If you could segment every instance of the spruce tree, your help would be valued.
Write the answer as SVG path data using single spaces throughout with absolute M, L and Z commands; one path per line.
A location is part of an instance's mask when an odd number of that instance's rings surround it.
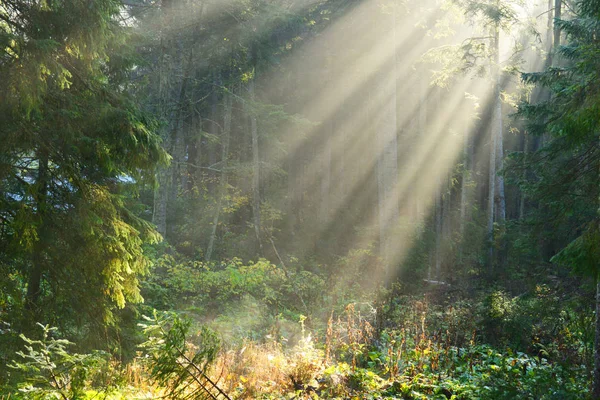
M 600 32 L 600 2 L 593 0 L 583 0 L 576 3 L 575 17 L 569 20 L 556 20 L 557 29 L 565 33 L 568 43 L 557 48 L 557 56 L 553 61 L 560 66 L 551 66 L 543 72 L 523 75 L 523 81 L 546 88 L 550 93 L 550 97 L 535 104 L 522 104 L 518 114 L 527 120 L 529 132 L 536 135 L 544 135 L 545 145 L 535 153 L 519 158 L 511 169 L 519 177 L 521 186 L 526 192 L 529 198 L 536 199 L 538 203 L 533 222 L 540 230 L 546 242 L 552 242 L 552 247 L 548 252 L 554 262 L 570 266 L 580 273 L 590 276 L 596 280 L 596 330 L 593 398 L 600 398 L 600 254 L 598 247 L 600 236 L 598 207 L 600 191 L 600 85 L 600 44 L 597 39 Z
M 142 114 L 127 93 L 126 75 L 134 68 L 133 54 L 127 48 L 128 29 L 120 22 L 121 3 L 115 0 L 81 1 L 38 1 L 11 0 L 0 3 L 0 135 L 3 141 L 0 151 L 0 237 L 1 244 L 0 275 L 11 273 L 17 278 L 3 282 L 0 292 L 19 286 L 26 292 L 25 299 L 12 300 L 13 310 L 17 315 L 25 308 L 24 319 L 78 329 L 110 323 L 113 319 L 112 310 L 124 307 L 127 301 L 141 301 L 137 278 L 147 270 L 149 261 L 143 249 L 144 242 L 160 239 L 151 225 L 135 215 L 128 207 L 131 197 L 124 195 L 135 183 L 148 178 L 157 163 L 168 161 L 159 139 L 154 133 L 152 121 Z

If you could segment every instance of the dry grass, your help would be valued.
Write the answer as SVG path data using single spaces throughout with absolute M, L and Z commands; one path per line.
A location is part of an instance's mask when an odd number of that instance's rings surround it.
M 359 352 L 359 348 L 368 344 L 373 339 L 373 326 L 355 308 L 351 303 L 340 316 L 336 316 L 332 313 L 325 333 L 325 346 L 323 350 L 315 347 L 315 343 L 310 334 L 305 333 L 302 321 L 302 337 L 294 347 L 286 349 L 283 344 L 273 341 L 262 344 L 250 341 L 244 342 L 240 347 L 222 353 L 211 370 L 212 377 L 233 399 L 254 399 L 292 392 L 299 390 L 306 391 L 319 386 L 315 379 L 323 375 L 323 371 L 335 360 L 335 356 L 341 347 L 350 348 L 352 353 Z M 351 364 L 357 364 L 355 358 Z

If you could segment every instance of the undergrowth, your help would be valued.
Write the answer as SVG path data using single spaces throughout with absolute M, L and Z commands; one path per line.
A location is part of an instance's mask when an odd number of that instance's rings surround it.
M 213 320 L 202 319 L 188 308 L 181 314 L 154 312 L 144 322 L 145 342 L 131 361 L 123 363 L 108 353 L 75 354 L 71 343 L 59 337 L 58 331 L 41 324 L 42 334 L 36 340 L 21 336 L 21 350 L 13 354 L 9 379 L 2 383 L 0 399 L 103 399 L 198 398 L 205 375 L 234 399 L 583 399 L 588 395 L 591 378 L 593 320 L 561 298 L 554 289 L 540 284 L 527 293 L 516 296 L 499 289 L 464 298 L 449 292 L 432 292 L 418 296 L 388 295 L 388 301 L 369 301 L 366 295 L 341 307 L 335 301 L 327 314 L 322 309 L 305 317 L 299 308 L 280 308 L 280 297 L 299 290 L 290 284 L 279 292 L 262 290 L 274 281 L 281 283 L 294 278 L 260 262 L 235 275 L 226 267 L 216 272 L 208 270 L 202 279 L 218 277 L 227 281 L 238 304 L 245 305 L 234 313 L 223 308 Z M 197 302 L 189 291 L 187 305 Z M 246 320 L 246 326 L 236 326 L 234 322 Z M 252 312 L 240 319 L 238 314 Z

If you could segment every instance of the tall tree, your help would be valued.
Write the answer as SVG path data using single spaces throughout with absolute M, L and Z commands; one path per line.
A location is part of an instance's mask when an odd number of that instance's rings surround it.
M 260 165 L 259 142 L 258 129 L 258 121 L 256 111 L 254 110 L 250 112 L 250 128 L 252 155 L 252 210 L 254 230 L 257 243 L 257 252 L 262 255 L 261 222 L 261 198 L 260 187 L 261 181 L 260 174 L 261 170 Z M 256 103 L 255 84 L 257 78 L 258 50 L 256 43 L 252 45 L 251 54 L 252 75 L 248 83 L 249 98 L 252 103 Z
M 600 399 L 600 255 L 598 251 L 598 243 L 600 239 L 600 216 L 598 212 L 600 201 L 600 115 L 597 111 L 600 107 L 600 45 L 597 39 L 600 32 L 600 3 L 592 0 L 582 0 L 575 3 L 575 19 L 555 21 L 556 29 L 566 33 L 567 44 L 557 48 L 557 54 L 561 59 L 554 58 L 553 62 L 562 66 L 550 66 L 545 72 L 526 74 L 522 77 L 526 82 L 542 86 L 550 92 L 550 96 L 534 104 L 522 104 L 518 114 L 526 118 L 529 131 L 536 136 L 544 135 L 548 138 L 542 148 L 518 160 L 512 170 L 519 174 L 528 198 L 536 199 L 538 203 L 535 222 L 546 226 L 545 235 L 550 228 L 556 241 L 562 244 L 555 247 L 554 252 L 558 251 L 552 261 L 573 267 L 576 271 L 590 276 L 596 280 L 596 329 L 595 344 L 593 398 Z M 536 174 L 527 174 L 529 167 Z
M 224 97 L 224 114 L 223 129 L 221 137 L 222 152 L 221 163 L 221 173 L 219 185 L 219 191 L 212 224 L 212 228 L 207 249 L 205 255 L 205 260 L 207 261 L 211 260 L 215 242 L 217 230 L 221 213 L 222 204 L 227 192 L 227 174 L 229 154 L 229 149 L 231 132 L 232 106 L 233 96 L 226 90 Z
M 391 230 L 398 221 L 399 213 L 397 193 L 398 171 L 397 108 L 396 81 L 397 77 L 396 62 L 397 45 L 396 38 L 396 5 L 394 1 L 382 17 L 381 27 L 382 39 L 385 44 L 386 55 L 377 80 L 377 88 L 374 96 L 377 105 L 374 117 L 377 140 L 377 171 L 378 193 L 378 212 L 380 253 L 386 264 L 385 268 L 386 278 L 390 276 L 394 254 L 394 247 Z
M 124 50 L 127 29 L 116 21 L 122 10 L 120 2 L 112 0 L 83 3 L 78 1 L 36 2 L 14 0 L 1 3 L 0 12 L 0 111 L 3 118 L 0 130 L 4 143 L 0 152 L 0 207 L 3 225 L 1 242 L 10 243 L 27 284 L 26 305 L 35 318 L 56 318 L 64 326 L 77 320 L 87 323 L 102 324 L 112 319 L 111 310 L 124 307 L 127 301 L 141 301 L 137 278 L 146 271 L 149 262 L 141 245 L 146 241 L 159 239 L 153 228 L 130 211 L 122 194 L 137 181 L 148 179 L 157 163 L 167 159 L 147 117 L 142 114 L 124 90 L 127 72 L 133 65 Z

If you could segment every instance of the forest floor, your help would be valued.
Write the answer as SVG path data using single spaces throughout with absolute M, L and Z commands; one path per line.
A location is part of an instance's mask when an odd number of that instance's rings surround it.
M 532 318 L 536 308 L 544 306 L 553 313 L 546 289 L 524 302 L 500 292 L 488 295 L 485 318 L 477 318 L 474 304 L 464 301 L 455 302 L 452 306 L 434 305 L 427 302 L 426 296 L 408 297 L 399 300 L 393 309 L 388 310 L 387 326 L 377 331 L 375 314 L 363 303 L 351 303 L 337 315 L 333 313 L 320 323 L 303 317 L 297 322 L 278 319 L 267 331 L 255 332 L 256 337 L 227 337 L 206 373 L 232 399 L 585 399 L 590 385 L 590 350 L 573 325 L 576 321 L 563 314 L 565 322 L 555 336 L 548 336 L 542 315 L 535 315 L 536 326 L 528 326 L 527 318 Z M 19 390 L 1 392 L 0 400 L 61 398 L 106 399 L 201 398 L 196 372 L 182 374 L 185 389 L 177 394 L 173 391 L 175 375 L 163 381 L 157 380 L 156 370 L 162 368 L 147 346 L 141 348 L 129 363 L 121 363 L 105 357 L 103 361 L 89 364 L 87 377 L 76 397 L 62 397 L 53 392 L 52 384 L 30 378 L 36 369 L 29 368 L 30 379 L 24 379 Z M 200 323 L 191 323 L 185 333 L 185 350 L 191 359 L 201 350 Z M 70 379 L 65 369 L 74 368 L 75 362 L 56 355 L 55 367 L 64 378 L 66 388 Z M 495 344 L 482 340 L 495 335 Z M 242 331 L 244 327 L 240 325 L 232 328 Z M 172 341 L 165 336 L 161 343 Z M 220 326 L 213 320 L 213 327 Z

